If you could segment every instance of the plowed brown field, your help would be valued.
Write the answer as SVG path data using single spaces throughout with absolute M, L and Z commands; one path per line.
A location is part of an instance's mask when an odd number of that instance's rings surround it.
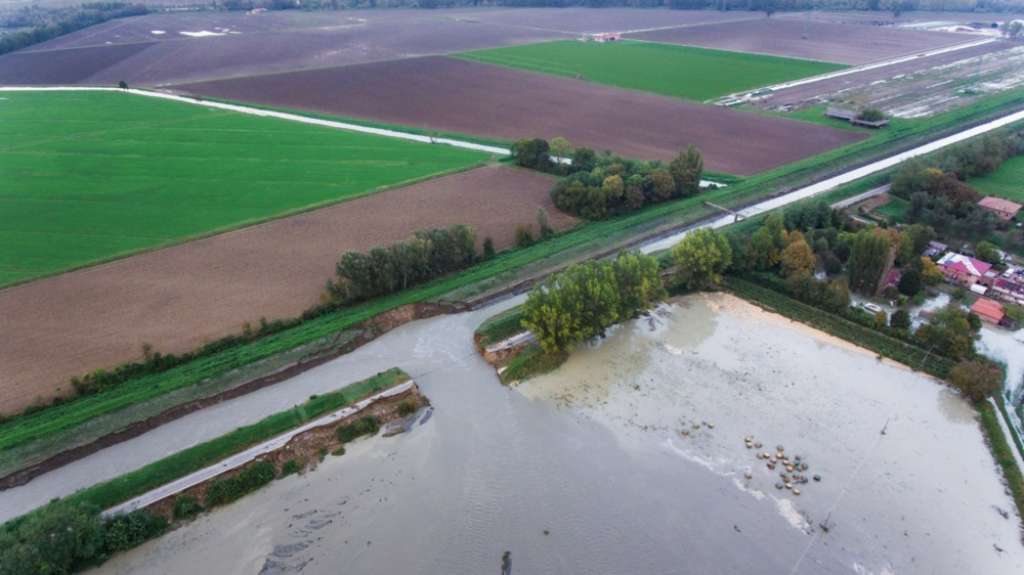
M 577 221 L 557 211 L 547 195 L 554 179 L 538 173 L 508 167 L 488 166 L 349 201 L 322 209 L 25 284 L 0 291 L 0 317 L 4 317 L 4 335 L 0 342 L 0 414 L 22 409 L 37 399 L 69 392 L 69 377 L 139 357 L 143 342 L 162 352 L 182 352 L 241 329 L 242 322 L 295 316 L 316 301 L 340 254 L 347 250 L 362 250 L 403 239 L 417 229 L 463 223 L 476 227 L 479 240 L 491 235 L 499 249 L 513 245 L 516 225 L 534 223 L 538 206 L 548 209 L 552 227 L 565 230 Z
M 630 36 L 637 39 L 736 51 L 769 54 L 854 65 L 877 61 L 978 39 L 967 35 L 867 25 L 843 24 L 815 21 L 801 21 L 786 19 L 762 19 L 651 31 Z
M 509 140 L 531 137 L 567 137 L 572 143 L 643 159 L 669 159 L 690 143 L 702 149 L 707 169 L 746 176 L 862 139 L 864 134 L 733 110 L 586 82 L 444 57 L 429 57 L 371 64 L 233 79 L 174 87 L 193 94 L 315 111 L 418 127 Z

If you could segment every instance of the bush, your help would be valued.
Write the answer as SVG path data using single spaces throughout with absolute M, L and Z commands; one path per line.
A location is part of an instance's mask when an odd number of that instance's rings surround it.
M 515 231 L 516 245 L 521 248 L 528 247 L 534 243 L 534 238 L 530 227 L 526 225 L 521 224 L 517 226 Z
M 486 237 L 483 243 L 483 259 L 491 259 L 496 255 L 496 251 L 494 245 L 492 237 Z
M 9 574 L 49 573 L 62 574 L 102 561 L 105 551 L 104 525 L 97 508 L 86 505 L 71 505 L 57 500 L 13 524 L 6 524 L 0 532 L 0 573 Z
M 260 460 L 250 465 L 236 475 L 225 479 L 214 480 L 207 489 L 205 504 L 207 508 L 213 507 L 232 502 L 272 481 L 276 474 L 273 464 L 267 461 Z
M 299 473 L 301 471 L 302 467 L 298 461 L 294 459 L 288 459 L 282 466 L 279 476 L 279 478 L 283 478 L 290 475 Z
M 166 531 L 168 524 L 164 518 L 143 509 L 124 515 L 116 516 L 106 521 L 104 528 L 104 546 L 107 553 L 111 554 L 133 548 L 150 539 L 161 535 Z
M 173 517 L 177 520 L 182 520 L 191 518 L 200 513 L 203 509 L 196 498 L 191 496 L 180 496 L 175 499 L 173 507 Z
M 405 417 L 411 415 L 416 412 L 418 408 L 416 402 L 412 400 L 406 400 L 401 402 L 398 406 L 397 411 L 400 416 Z
M 332 452 L 332 455 L 337 456 L 343 456 L 346 452 L 344 445 L 342 445 Z
M 871 122 L 876 122 L 884 120 L 886 117 L 882 111 L 876 108 L 866 108 L 859 113 L 857 117 L 860 120 Z
M 555 166 L 551 159 L 550 146 L 546 140 L 538 138 L 517 141 L 512 148 L 512 155 L 517 165 L 528 168 L 547 172 L 552 170 Z
M 1003 371 L 998 365 L 986 360 L 971 360 L 958 363 L 950 372 L 949 381 L 955 387 L 966 397 L 976 403 L 996 394 L 1001 390 L 1004 377 Z
M 339 427 L 336 432 L 338 439 L 343 443 L 347 443 L 353 440 L 366 435 L 375 435 L 379 430 L 379 422 L 377 418 L 372 416 L 366 416 L 352 423 Z

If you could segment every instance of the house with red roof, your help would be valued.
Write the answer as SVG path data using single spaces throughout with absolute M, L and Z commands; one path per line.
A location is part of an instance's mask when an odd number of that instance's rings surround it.
M 982 320 L 998 325 L 1002 322 L 1005 316 L 1004 310 L 1002 304 L 993 300 L 986 298 L 979 298 L 970 308 L 971 312 L 978 316 Z
M 939 259 L 937 263 L 947 280 L 953 282 L 969 287 L 973 285 L 985 275 L 992 267 L 989 263 L 961 254 L 954 252 L 949 252 Z
M 994 196 L 987 196 L 979 201 L 977 205 L 982 208 L 990 212 L 1003 221 L 1011 221 L 1024 206 L 1015 202 L 1002 198 Z

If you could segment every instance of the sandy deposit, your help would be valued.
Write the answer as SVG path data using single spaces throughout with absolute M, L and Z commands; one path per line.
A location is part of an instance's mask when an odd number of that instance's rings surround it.
M 343 458 L 328 458 L 317 472 L 273 483 L 269 488 L 107 563 L 100 573 L 187 573 L 197 565 L 216 573 L 401 573 L 497 573 L 503 553 L 509 550 L 514 573 L 788 573 L 795 574 L 866 573 L 1007 574 L 1020 572 L 1024 563 L 1016 517 L 968 407 L 945 388 L 902 367 L 878 362 L 872 355 L 725 296 L 697 296 L 619 330 L 597 347 L 577 353 L 560 371 L 515 389 L 503 388 L 473 348 L 470 334 L 477 324 L 514 301 L 480 312 L 439 317 L 405 326 L 343 358 L 277 386 L 217 408 L 229 420 L 215 425 L 236 425 L 243 413 L 257 414 L 271 403 L 308 394 L 394 362 L 413 375 L 436 409 L 428 424 L 396 439 L 357 442 Z M 810 484 L 799 497 L 782 495 L 742 441 L 747 434 L 803 455 L 824 481 Z M 177 444 L 204 427 L 184 420 L 118 447 L 106 464 L 123 467 L 150 442 Z M 100 461 L 83 461 L 61 471 L 61 481 Z M 678 430 L 700 420 L 712 423 L 683 438 Z M 816 527 L 831 512 L 828 534 Z
M 0 345 L 0 413 L 21 409 L 39 398 L 69 391 L 69 377 L 138 358 L 143 341 L 164 353 L 188 350 L 225 335 L 239 332 L 244 322 L 295 316 L 316 302 L 342 251 L 367 249 L 406 238 L 417 229 L 464 223 L 476 227 L 479 241 L 490 235 L 499 250 L 514 245 L 515 228 L 521 224 L 535 226 L 537 208 L 546 207 L 551 226 L 562 231 L 577 221 L 555 209 L 549 197 L 552 177 L 508 167 L 489 166 L 351 200 L 329 207 L 1 290 L 0 309 L 7 336 Z

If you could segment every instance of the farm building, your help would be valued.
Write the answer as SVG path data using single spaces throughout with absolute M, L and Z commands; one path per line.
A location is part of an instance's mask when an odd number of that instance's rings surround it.
M 828 117 L 847 121 L 852 124 L 872 128 L 880 128 L 888 125 L 889 119 L 871 120 L 862 119 L 859 114 L 852 110 L 829 106 L 824 114 Z
M 1001 323 L 1005 316 L 1002 304 L 993 300 L 986 298 L 979 298 L 970 308 L 971 312 L 983 320 L 997 325 Z
M 1013 219 L 1022 208 L 1022 205 L 1015 202 L 994 196 L 987 196 L 978 202 L 978 206 L 990 212 L 1003 221 L 1009 221 Z
M 922 255 L 934 259 L 940 257 L 948 250 L 948 246 L 946 244 L 932 240 L 928 242 L 928 244 Z
M 991 268 L 992 265 L 977 259 L 954 252 L 949 252 L 940 259 L 937 263 L 948 281 L 961 284 L 968 287 L 974 284 L 984 276 Z

